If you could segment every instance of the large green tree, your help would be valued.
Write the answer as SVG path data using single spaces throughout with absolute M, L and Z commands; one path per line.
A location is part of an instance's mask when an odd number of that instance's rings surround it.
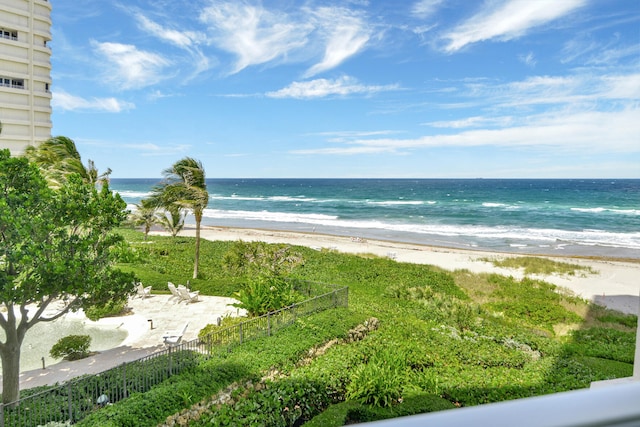
M 21 345 L 27 332 L 37 323 L 53 321 L 71 310 L 93 306 L 101 307 L 110 302 L 125 300 L 133 291 L 133 275 L 114 268 L 114 261 L 111 248 L 122 241 L 122 236 L 112 232 L 126 217 L 126 203 L 105 184 L 99 189 L 87 182 L 78 174 L 69 174 L 57 189 L 50 188 L 37 166 L 23 157 L 12 158 L 7 150 L 0 150 L 0 303 L 4 305 L 0 313 L 0 327 L 4 330 L 6 338 L 0 344 L 3 382 L 2 399 L 5 404 L 18 400 Z
M 195 242 L 195 253 L 193 278 L 198 278 L 200 243 L 200 232 L 203 213 L 209 202 L 209 195 L 206 186 L 205 170 L 201 162 L 189 157 L 185 157 L 163 171 L 163 181 L 155 187 L 150 198 L 151 203 L 171 211 L 173 206 L 191 210 L 195 218 L 196 231 Z

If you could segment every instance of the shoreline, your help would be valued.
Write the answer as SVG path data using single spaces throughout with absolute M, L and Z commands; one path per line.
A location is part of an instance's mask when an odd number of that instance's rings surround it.
M 600 257 L 596 256 L 575 256 L 563 254 L 548 255 L 454 248 L 402 242 L 339 236 L 321 233 L 218 226 L 201 226 L 201 238 L 214 241 L 262 241 L 268 243 L 283 243 L 308 247 L 318 250 L 323 249 L 355 254 L 370 253 L 378 256 L 391 258 L 399 262 L 404 262 L 433 265 L 451 271 L 466 269 L 474 273 L 495 273 L 521 279 L 525 276 L 521 269 L 510 269 L 497 267 L 483 259 L 531 256 L 542 257 L 562 262 L 568 262 L 591 268 L 598 274 L 556 275 L 530 275 L 529 277 L 542 280 L 570 290 L 579 297 L 590 301 L 625 313 L 636 314 L 640 313 L 640 260 L 636 259 Z M 195 227 L 189 225 L 180 232 L 179 236 L 195 237 Z M 167 235 L 167 232 L 155 230 L 151 234 Z

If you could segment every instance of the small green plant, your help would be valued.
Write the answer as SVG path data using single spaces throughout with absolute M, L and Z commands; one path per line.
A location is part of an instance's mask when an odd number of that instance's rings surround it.
M 548 275 L 556 273 L 559 274 L 575 275 L 578 270 L 583 274 L 598 274 L 595 270 L 590 267 L 581 265 L 555 261 L 541 257 L 525 257 L 509 257 L 501 260 L 494 258 L 483 258 L 480 260 L 492 263 L 497 267 L 512 268 L 523 268 L 526 274 L 541 274 Z
M 91 342 L 91 337 L 88 335 L 70 335 L 60 339 L 51 349 L 50 352 L 51 357 L 58 359 L 59 358 L 64 358 L 68 360 L 78 360 L 89 356 L 89 349 Z
M 351 381 L 347 387 L 347 398 L 365 404 L 381 407 L 388 407 L 400 401 L 405 384 L 406 370 L 406 359 L 402 351 L 398 351 L 395 349 L 386 349 L 374 354 L 368 363 L 358 365 L 355 369 L 351 377 Z
M 244 288 L 233 295 L 241 302 L 232 305 L 236 307 L 246 309 L 250 316 L 259 316 L 282 308 L 290 305 L 301 299 L 294 290 L 291 282 L 287 281 L 282 278 L 275 276 L 259 276 L 248 281 Z
M 248 319 L 245 317 L 239 317 L 227 315 L 220 318 L 220 324 L 208 324 L 199 331 L 198 337 L 201 341 L 205 341 L 208 336 L 222 329 L 228 328 L 243 322 Z
M 85 314 L 90 320 L 95 321 L 99 319 L 104 317 L 117 316 L 121 316 L 126 310 L 126 301 L 119 301 L 117 302 L 111 302 L 103 307 L 92 306 L 85 309 Z

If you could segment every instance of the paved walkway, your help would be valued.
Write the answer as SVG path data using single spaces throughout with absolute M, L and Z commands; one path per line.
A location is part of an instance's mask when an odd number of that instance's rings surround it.
M 96 324 L 107 325 L 116 324 L 128 331 L 128 336 L 119 347 L 103 351 L 90 357 L 75 361 L 65 361 L 40 369 L 23 372 L 20 376 L 20 385 L 21 389 L 64 382 L 81 375 L 99 373 L 126 362 L 133 361 L 165 348 L 162 336 L 167 332 L 181 329 L 187 321 L 188 327 L 183 337 L 185 341 L 197 338 L 198 333 L 206 324 L 216 323 L 217 318 L 226 315 L 241 315 L 245 313 L 229 304 L 236 302 L 233 298 L 206 296 L 201 296 L 197 302 L 186 304 L 184 302 L 178 303 L 168 295 L 152 295 L 144 299 L 136 298 L 131 299 L 128 305 L 132 308 L 132 313 L 126 316 L 100 319 Z

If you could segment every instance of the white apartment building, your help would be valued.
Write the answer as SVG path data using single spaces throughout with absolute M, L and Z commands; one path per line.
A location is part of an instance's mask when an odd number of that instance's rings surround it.
M 9 148 L 13 156 L 21 154 L 28 145 L 35 145 L 51 137 L 51 61 L 51 50 L 48 44 L 51 39 L 51 3 L 47 0 L 0 0 L 0 149 Z

